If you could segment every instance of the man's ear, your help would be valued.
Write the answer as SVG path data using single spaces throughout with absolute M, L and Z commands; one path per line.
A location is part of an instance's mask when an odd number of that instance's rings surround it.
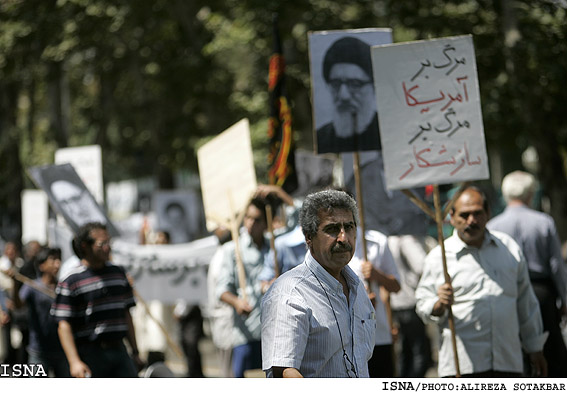
M 89 245 L 90 245 L 90 243 L 83 241 L 82 243 L 81 241 L 80 248 L 81 246 L 81 251 L 83 255 L 84 256 L 87 250 Z
M 305 240 L 308 248 L 310 250 L 311 250 L 312 240 L 309 238 L 307 236 Z
M 449 213 L 449 221 L 452 226 L 454 226 L 454 216 L 455 212 L 453 208 L 452 208 Z

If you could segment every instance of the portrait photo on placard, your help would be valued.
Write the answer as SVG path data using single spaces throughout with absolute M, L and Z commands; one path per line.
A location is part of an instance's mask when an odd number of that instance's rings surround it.
M 198 192 L 191 190 L 176 191 L 158 191 L 153 194 L 153 208 L 157 215 L 158 231 L 165 231 L 169 233 L 170 239 L 170 243 L 174 244 L 190 242 L 203 236 L 206 232 L 204 211 L 201 197 Z
M 119 234 L 117 230 L 107 216 L 102 207 L 98 204 L 81 179 L 71 164 L 67 163 L 59 165 L 52 165 L 30 168 L 28 171 L 35 184 L 45 191 L 54 210 L 63 217 L 71 229 L 75 232 L 83 225 L 90 222 L 99 222 L 106 225 L 110 234 L 114 236 Z
M 298 189 L 292 193 L 293 197 L 303 198 L 309 193 L 333 186 L 333 174 L 336 158 L 331 155 L 317 155 L 310 151 L 302 150 L 295 151 L 295 165 L 297 173 L 298 183 Z
M 377 150 L 381 149 L 374 88 L 371 55 L 371 46 L 392 43 L 392 29 L 356 29 L 352 30 L 320 31 L 309 33 L 309 48 L 313 115 L 314 147 L 315 153 L 332 153 Z

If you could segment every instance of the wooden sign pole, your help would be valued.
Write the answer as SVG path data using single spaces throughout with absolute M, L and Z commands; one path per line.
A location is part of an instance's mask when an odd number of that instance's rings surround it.
M 438 185 L 434 185 L 434 201 L 435 213 L 420 199 L 409 190 L 406 189 L 402 191 L 413 203 L 423 210 L 426 214 L 434 219 L 437 226 L 438 240 L 441 250 L 443 269 L 445 282 L 450 284 L 451 280 L 448 271 L 444 244 L 443 225 L 444 219 L 450 211 L 458 196 L 456 193 L 443 210 L 441 206 L 439 187 Z M 456 371 L 456 377 L 460 377 L 460 368 L 457 350 L 455 326 L 451 306 L 448 309 L 448 321 L 451 332 L 452 346 L 454 355 L 454 359 Z
M 161 322 L 156 318 L 152 314 L 147 303 L 145 301 L 133 287 L 133 293 L 136 298 L 142 305 L 147 316 L 157 325 L 164 335 L 167 342 L 170 348 L 176 353 L 179 358 L 183 360 L 186 357 L 177 344 L 173 341 L 171 337 Z
M 360 173 L 360 160 L 357 142 L 357 113 L 352 111 L 352 128 L 355 150 L 353 153 L 353 170 L 355 182 L 356 194 L 359 213 L 359 217 L 362 239 L 361 238 L 363 253 L 363 260 L 368 262 L 367 253 L 367 246 L 365 234 L 364 207 L 362 189 L 362 183 Z M 366 282 L 368 294 L 371 292 L 369 280 Z
M 360 171 L 360 158 L 359 153 L 357 150 L 353 152 L 353 170 L 355 181 L 358 209 L 359 207 L 359 216 L 362 239 L 363 257 L 364 261 L 368 261 L 367 252 L 367 242 L 365 236 L 364 205 L 363 201 L 362 186 Z M 380 293 L 375 295 L 376 297 L 380 297 L 381 301 L 384 303 L 390 328 L 391 331 L 393 327 L 393 319 L 390 301 L 390 293 L 380 285 Z M 357 130 L 357 116 L 356 112 L 352 112 L 353 134 L 356 142 Z M 368 293 L 372 293 L 370 281 L 366 281 L 367 289 Z M 358 148 L 357 144 L 355 142 L 355 148 Z
M 10 272 L 4 270 L 0 270 L 1 273 L 6 276 L 14 279 L 36 290 L 53 299 L 55 299 L 56 295 L 54 291 L 46 287 L 44 287 L 33 280 L 23 275 L 16 271 Z
M 359 164 L 360 166 L 359 153 L 354 151 L 354 168 L 353 166 L 354 173 L 357 201 L 359 212 L 359 218 L 362 237 L 363 257 L 364 261 L 368 261 L 367 256 L 367 245 L 365 235 L 364 207 L 363 200 L 362 192 L 362 188 Z
M 246 291 L 247 285 L 246 274 L 244 266 L 242 259 L 239 238 L 239 227 L 247 208 L 245 208 L 238 216 L 235 212 L 231 194 L 229 191 L 228 195 L 231 211 L 230 229 L 231 229 L 232 238 L 234 242 L 234 247 L 236 266 L 240 289 L 242 294 L 242 299 L 247 302 L 247 296 Z
M 438 236 L 438 240 L 441 250 L 442 259 L 445 283 L 451 284 L 451 279 L 448 272 L 445 250 L 444 244 L 443 225 L 443 210 L 441 206 L 439 189 L 438 185 L 434 185 L 434 202 Z M 457 350 L 456 337 L 453 315 L 451 305 L 448 308 L 448 321 L 451 332 L 451 336 L 456 370 L 456 377 L 460 377 L 460 370 Z

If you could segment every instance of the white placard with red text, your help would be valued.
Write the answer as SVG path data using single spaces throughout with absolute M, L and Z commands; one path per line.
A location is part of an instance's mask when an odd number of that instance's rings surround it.
M 398 44 L 375 46 L 371 49 L 378 114 L 387 188 L 392 189 L 403 189 L 432 184 L 448 184 L 489 178 L 489 172 L 481 109 L 474 48 L 471 35 Z

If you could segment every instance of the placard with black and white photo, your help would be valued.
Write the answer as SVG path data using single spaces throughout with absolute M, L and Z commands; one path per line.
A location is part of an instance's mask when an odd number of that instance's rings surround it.
M 392 43 L 392 29 L 356 29 L 354 30 L 320 31 L 308 33 L 312 92 L 314 143 L 316 153 L 332 153 L 377 150 L 381 150 L 371 59 L 371 46 Z
M 30 176 L 36 185 L 45 191 L 52 207 L 58 214 L 62 215 L 65 220 L 74 233 L 83 225 L 90 222 L 100 222 L 106 225 L 110 234 L 115 237 L 120 234 L 107 216 L 103 208 L 98 204 L 81 179 L 71 164 L 67 163 L 59 165 L 50 165 L 33 167 L 28 170 Z

